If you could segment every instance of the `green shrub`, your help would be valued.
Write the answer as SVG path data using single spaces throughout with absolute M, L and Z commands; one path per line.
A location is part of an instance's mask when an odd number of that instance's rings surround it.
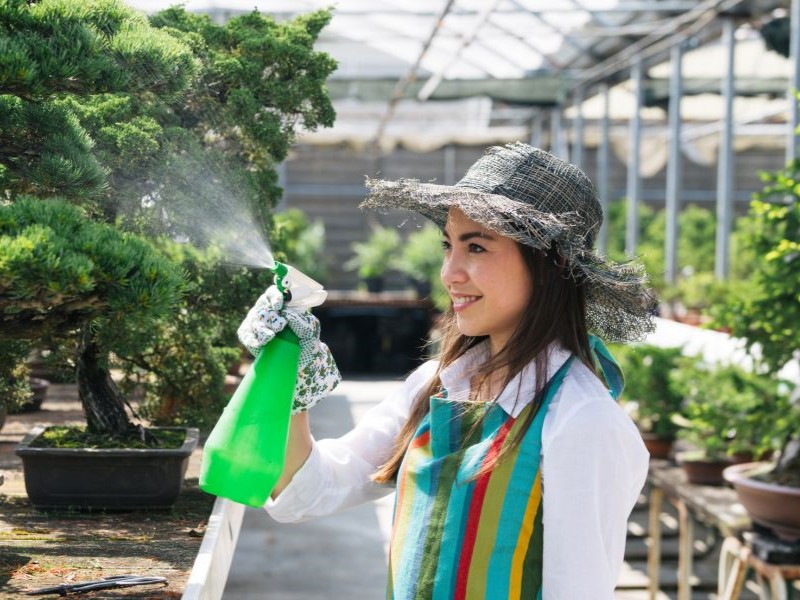
M 443 258 L 442 243 L 442 236 L 439 228 L 431 223 L 426 223 L 423 227 L 411 233 L 403 243 L 399 254 L 391 263 L 394 268 L 408 277 L 412 282 L 429 284 L 432 288 L 439 277 Z
M 674 419 L 682 426 L 677 436 L 701 451 L 710 459 L 723 459 L 739 453 L 751 453 L 756 456 L 780 449 L 787 434 L 800 425 L 800 412 L 791 405 L 790 395 L 793 385 L 764 374 L 753 373 L 736 366 L 709 366 L 695 358 L 687 358 L 681 361 L 680 367 L 671 373 L 671 388 L 685 399 L 682 414 Z
M 625 382 L 622 398 L 638 426 L 643 432 L 652 433 L 663 439 L 673 439 L 678 429 L 672 418 L 673 414 L 681 412 L 682 396 L 674 391 L 669 385 L 672 374 L 676 369 L 681 352 L 679 348 L 664 348 L 647 344 L 627 346 L 612 345 L 612 352 L 623 371 Z
M 366 279 L 380 277 L 390 270 L 395 257 L 400 249 L 400 236 L 396 229 L 379 226 L 374 226 L 370 235 L 365 242 L 355 242 L 351 245 L 354 255 L 343 267 L 348 270 L 355 270 L 362 279 Z

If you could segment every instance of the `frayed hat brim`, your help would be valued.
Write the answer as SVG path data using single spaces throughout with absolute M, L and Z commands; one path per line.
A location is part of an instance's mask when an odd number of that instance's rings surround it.
M 584 217 L 576 212 L 553 213 L 537 210 L 527 203 L 504 196 L 463 187 L 423 183 L 413 179 L 402 179 L 391 181 L 367 178 L 366 185 L 370 193 L 360 208 L 384 210 L 393 209 L 419 213 L 444 228 L 450 207 L 457 207 L 469 218 L 502 235 L 539 250 L 547 250 L 555 244 L 559 252 L 567 261 L 573 277 L 587 286 L 587 323 L 590 329 L 609 341 L 619 342 L 638 341 L 656 329 L 652 318 L 658 301 L 646 288 L 648 277 L 638 262 L 614 263 L 596 254 L 591 248 L 591 239 L 577 235 L 575 231 L 589 231 L 594 229 L 595 223 L 587 224 Z

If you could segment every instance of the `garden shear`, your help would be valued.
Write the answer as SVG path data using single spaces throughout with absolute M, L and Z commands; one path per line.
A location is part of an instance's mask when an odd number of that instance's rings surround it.
M 167 585 L 167 579 L 163 577 L 151 577 L 132 575 L 117 575 L 95 580 L 72 584 L 64 584 L 28 591 L 26 595 L 36 595 L 57 594 L 61 596 L 66 596 L 70 594 L 80 594 L 96 590 L 129 587 L 141 585 L 145 585 L 160 584 Z

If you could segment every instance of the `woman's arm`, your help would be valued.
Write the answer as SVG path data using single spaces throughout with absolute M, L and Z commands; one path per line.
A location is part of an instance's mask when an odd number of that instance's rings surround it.
M 306 462 L 312 450 L 312 438 L 309 424 L 308 411 L 291 416 L 284 469 L 270 496 L 275 500 L 295 475 Z
M 413 401 L 422 388 L 436 373 L 436 363 L 431 361 L 418 368 L 388 397 L 370 410 L 351 431 L 340 438 L 315 440 L 308 430 L 308 416 L 296 415 L 291 421 L 286 470 L 265 508 L 274 519 L 281 522 L 296 522 L 332 513 L 383 496 L 392 491 L 391 487 L 373 482 L 371 476 L 391 455 L 398 432 L 407 419 Z
M 649 457 L 636 427 L 624 410 L 614 402 L 588 369 L 574 368 L 564 382 L 556 409 L 549 436 L 543 435 L 543 515 L 544 525 L 543 600 L 580 598 L 584 600 L 613 600 L 615 587 L 624 559 L 628 519 L 646 479 Z

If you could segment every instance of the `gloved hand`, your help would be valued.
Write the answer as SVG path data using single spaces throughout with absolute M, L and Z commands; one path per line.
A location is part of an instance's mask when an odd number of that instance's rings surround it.
M 319 321 L 307 310 L 300 311 L 290 308 L 284 308 L 284 297 L 274 285 L 269 287 L 252 308 L 238 329 L 238 336 L 243 345 L 256 357 L 262 348 L 274 338 L 276 333 L 288 326 L 298 336 L 300 344 L 300 353 L 298 377 L 294 395 L 292 415 L 309 409 L 336 387 L 342 379 L 328 346 L 319 340 L 320 328 Z

